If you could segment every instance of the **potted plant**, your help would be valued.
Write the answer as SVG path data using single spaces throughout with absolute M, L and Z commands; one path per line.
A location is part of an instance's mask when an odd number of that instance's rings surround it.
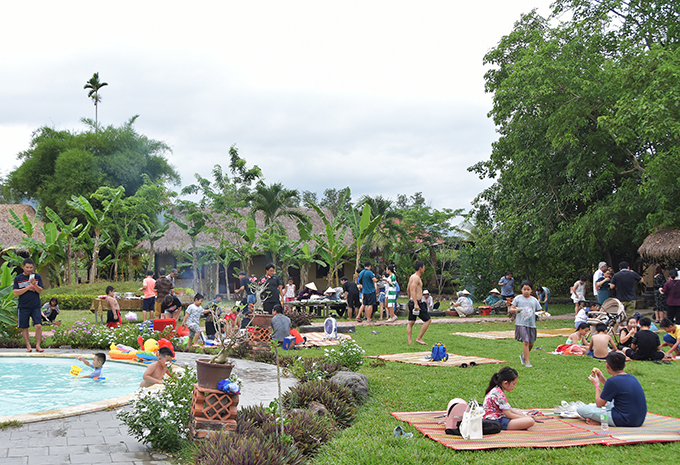
M 238 344 L 245 342 L 245 334 L 236 333 L 229 338 L 220 337 L 222 332 L 219 326 L 220 317 L 217 313 L 214 308 L 208 308 L 218 329 L 216 336 L 216 341 L 218 341 L 220 349 L 218 353 L 209 359 L 196 359 L 198 384 L 202 387 L 210 389 L 217 389 L 217 385 L 221 380 L 229 378 L 235 364 L 228 360 L 234 348 Z

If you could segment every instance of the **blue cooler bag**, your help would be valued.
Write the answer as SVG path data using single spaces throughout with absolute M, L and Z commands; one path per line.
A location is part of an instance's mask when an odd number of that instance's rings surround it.
M 289 337 L 285 337 L 283 341 L 282 346 L 284 350 L 288 350 L 295 345 L 296 338 L 293 336 L 287 336 Z

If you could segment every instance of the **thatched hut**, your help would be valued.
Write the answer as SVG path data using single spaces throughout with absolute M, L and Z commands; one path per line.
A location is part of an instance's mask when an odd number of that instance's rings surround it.
M 0 204 L 0 245 L 3 250 L 12 247 L 20 254 L 28 253 L 27 249 L 15 249 L 21 246 L 22 239 L 26 236 L 20 231 L 8 222 L 12 217 L 9 210 L 12 210 L 21 220 L 25 214 L 29 221 L 34 222 L 36 215 L 36 211 L 32 206 L 24 204 Z M 44 242 L 44 236 L 42 232 L 42 228 L 43 222 L 39 220 L 35 222 L 32 238 Z
M 661 263 L 667 263 L 669 264 L 680 261 L 680 230 L 674 230 L 662 229 L 655 233 L 647 236 L 638 250 L 638 252 L 646 262 Z
M 191 247 L 191 239 L 178 225 L 171 221 L 164 237 L 154 243 L 155 270 L 157 274 L 160 268 L 165 268 L 168 272 L 173 268 L 178 268 L 178 255 L 182 252 L 188 252 Z M 214 275 L 219 275 L 219 286 L 220 292 L 226 292 L 227 286 L 231 292 L 236 286 L 237 280 L 234 276 L 236 268 L 242 269 L 242 264 L 238 261 L 231 263 L 228 270 L 218 267 Z M 314 264 L 307 269 L 308 281 L 314 281 L 320 289 L 326 287 L 327 268 Z M 325 227 L 319 215 L 312 209 L 300 209 L 308 218 L 312 225 L 312 234 L 325 234 Z M 294 218 L 282 217 L 277 220 L 285 229 L 290 240 L 299 240 L 300 236 Z M 269 259 L 264 255 L 260 255 L 253 258 L 253 262 L 250 268 L 251 275 L 259 276 L 264 274 L 264 267 Z M 197 237 L 197 246 L 219 246 L 219 239 L 210 233 L 202 232 Z M 180 279 L 175 282 L 178 287 L 192 287 L 192 270 L 188 268 L 181 273 Z M 300 270 L 291 267 L 289 270 L 277 270 L 277 274 L 285 278 L 292 276 L 299 290 L 300 284 Z M 353 276 L 353 261 L 349 259 L 339 273 Z M 257 212 L 255 216 L 256 225 L 258 229 L 264 229 L 264 218 L 261 212 Z M 225 240 L 237 243 L 240 239 L 233 233 L 225 231 Z M 343 240 L 344 244 L 349 245 L 353 243 L 351 233 L 348 229 Z M 246 225 L 246 220 L 241 220 L 236 226 L 245 231 Z M 219 226 L 219 220 L 215 217 L 207 227 Z M 148 250 L 150 246 L 149 242 L 145 241 L 138 246 Z M 238 212 L 246 218 L 250 210 L 245 208 Z M 314 252 L 315 242 L 309 242 L 310 251 Z M 180 214 L 172 213 L 181 218 Z

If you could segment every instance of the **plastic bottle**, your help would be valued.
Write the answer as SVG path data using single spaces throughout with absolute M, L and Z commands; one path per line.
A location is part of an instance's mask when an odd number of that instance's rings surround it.
M 609 431 L 608 418 L 608 413 L 605 406 L 603 406 L 601 410 L 600 418 L 601 424 L 601 431 L 605 432 Z

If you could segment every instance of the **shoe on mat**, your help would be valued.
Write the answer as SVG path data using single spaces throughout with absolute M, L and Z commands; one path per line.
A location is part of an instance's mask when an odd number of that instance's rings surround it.
M 526 367 L 533 367 L 533 365 L 529 362 L 528 362 L 523 365 Z
M 522 365 L 526 365 L 526 362 L 524 357 L 523 354 L 520 354 L 520 360 Z

